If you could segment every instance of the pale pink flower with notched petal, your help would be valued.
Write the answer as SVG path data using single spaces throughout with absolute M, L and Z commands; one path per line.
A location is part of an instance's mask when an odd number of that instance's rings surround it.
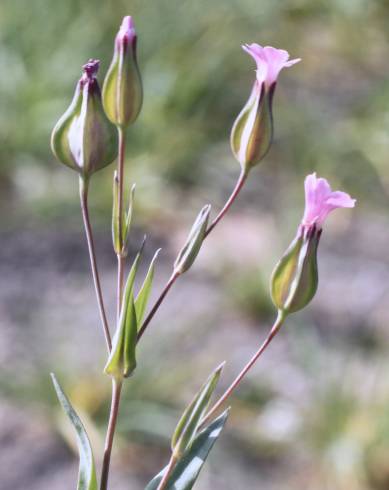
M 276 81 L 281 70 L 285 67 L 289 67 L 301 61 L 300 58 L 289 60 L 289 53 L 285 50 L 279 49 L 269 46 L 262 47 L 258 44 L 255 43 L 251 44 L 246 44 L 241 47 L 253 57 L 257 65 L 256 75 L 257 73 L 257 80 L 261 85 L 264 81 L 266 87 L 268 88 Z
M 317 178 L 316 173 L 314 173 L 307 176 L 305 180 L 305 210 L 302 222 L 302 225 L 309 227 L 315 225 L 320 229 L 323 223 L 331 211 L 338 208 L 353 208 L 355 204 L 356 200 L 351 198 L 349 194 L 339 191 L 332 191 L 330 186 L 327 180 L 323 178 Z

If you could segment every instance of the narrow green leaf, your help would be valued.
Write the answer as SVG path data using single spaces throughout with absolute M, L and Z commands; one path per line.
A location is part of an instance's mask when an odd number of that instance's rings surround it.
M 179 457 L 189 448 L 195 437 L 201 421 L 208 407 L 210 399 L 220 377 L 221 372 L 224 366 L 224 362 L 211 374 L 184 412 L 174 432 L 171 443 L 172 451 Z
M 105 373 L 117 379 L 122 379 L 131 375 L 136 366 L 136 351 L 137 329 L 138 324 L 136 314 L 133 289 L 140 258 L 142 253 L 145 241 L 144 241 L 140 250 L 135 259 L 128 276 L 125 287 L 121 312 L 117 329 L 113 338 L 112 347 L 108 360 L 104 369 Z
M 151 292 L 154 275 L 154 265 L 159 253 L 161 249 L 158 249 L 155 254 L 151 262 L 147 273 L 141 288 L 135 300 L 135 304 L 136 314 L 138 325 L 141 325 L 147 305 L 149 297 Z
M 184 454 L 173 471 L 167 485 L 166 490 L 191 490 L 193 487 L 206 460 L 213 446 L 223 429 L 229 413 L 229 408 L 217 418 L 196 436 L 191 446 Z M 150 481 L 144 490 L 156 490 L 167 468 L 164 468 L 159 474 Z
M 127 250 L 129 238 L 132 219 L 133 214 L 134 200 L 134 199 L 136 184 L 133 184 L 133 185 L 130 191 L 129 203 L 127 212 L 125 218 L 125 220 L 123 220 L 124 225 L 123 236 L 123 252 L 127 254 Z
M 75 429 L 79 454 L 79 470 L 77 490 L 97 490 L 97 484 L 94 460 L 91 445 L 84 427 L 80 419 L 63 391 L 54 374 L 52 372 L 51 375 L 52 381 L 59 401 L 68 418 Z

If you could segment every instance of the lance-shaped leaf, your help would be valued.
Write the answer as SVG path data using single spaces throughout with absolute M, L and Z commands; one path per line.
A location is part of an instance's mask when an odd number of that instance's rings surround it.
M 139 292 L 135 300 L 135 306 L 136 314 L 138 325 L 141 325 L 147 305 L 149 297 L 151 292 L 154 275 L 154 268 L 155 262 L 161 249 L 158 249 L 155 254 L 151 261 L 149 268 L 143 283 Z
M 129 377 L 136 367 L 136 352 L 137 330 L 137 320 L 134 299 L 134 283 L 144 243 L 142 247 L 135 259 L 127 279 L 118 326 L 113 339 L 111 352 L 104 370 L 105 373 L 117 379 L 121 380 L 124 378 Z
M 129 238 L 132 219 L 133 213 L 134 199 L 136 184 L 133 184 L 132 188 L 130 190 L 129 202 L 127 212 L 125 218 L 124 222 L 123 220 L 124 225 L 123 236 L 123 253 L 127 254 L 127 250 Z
M 133 185 L 130 191 L 129 203 L 127 213 L 123 212 L 122 214 L 121 225 L 122 230 L 120 232 L 119 207 L 119 183 L 117 173 L 117 171 L 114 172 L 113 189 L 112 233 L 114 250 L 116 254 L 126 256 L 133 211 L 134 194 L 136 185 Z
M 190 490 L 192 489 L 207 458 L 213 446 L 223 429 L 229 413 L 229 408 L 217 418 L 202 431 L 198 434 L 190 447 L 179 461 L 173 471 L 167 483 L 166 490 Z M 150 481 L 144 490 L 157 490 L 159 484 L 167 468 L 164 468 L 161 472 Z
M 211 205 L 205 205 L 198 215 L 192 227 L 185 244 L 179 253 L 174 264 L 174 269 L 175 273 L 182 274 L 188 270 L 194 262 L 200 250 L 207 228 Z
M 202 419 L 205 414 L 209 404 L 210 399 L 220 377 L 221 372 L 224 366 L 223 362 L 209 377 L 184 412 L 174 432 L 171 443 L 172 451 L 176 457 L 181 457 L 184 452 L 190 447 L 195 437 Z
M 52 381 L 59 401 L 69 420 L 75 429 L 77 440 L 77 444 L 79 452 L 79 470 L 77 490 L 97 490 L 97 484 L 94 460 L 90 443 L 84 427 L 80 419 L 63 391 L 54 374 L 51 372 Z

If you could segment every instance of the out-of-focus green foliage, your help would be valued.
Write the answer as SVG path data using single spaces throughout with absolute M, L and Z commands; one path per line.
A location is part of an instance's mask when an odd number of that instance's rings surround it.
M 199 366 L 207 364 L 212 342 L 215 357 L 225 358 L 225 344 L 230 346 L 227 359 L 238 369 L 242 357 L 248 356 L 267 332 L 256 327 L 272 314 L 266 270 L 271 269 L 296 228 L 295 202 L 302 203 L 302 177 L 314 170 L 358 199 L 358 214 L 370 206 L 388 214 L 389 170 L 389 72 L 386 62 L 389 56 L 388 0 L 66 0 L 1 0 L 0 5 L 0 223 L 19 213 L 30 218 L 22 223 L 28 228 L 33 217 L 74 219 L 80 228 L 76 176 L 54 160 L 48 147 L 51 128 L 69 104 L 82 64 L 92 57 L 101 59 L 100 83 L 112 57 L 114 38 L 123 16 L 133 14 L 139 38 L 138 53 L 144 88 L 144 105 L 136 124 L 128 130 L 126 187 L 137 181 L 137 207 L 147 206 L 148 213 L 136 213 L 136 224 L 151 215 L 168 236 L 171 229 L 161 217 L 170 205 L 176 213 L 211 201 L 217 211 L 240 169 L 229 148 L 229 132 L 252 87 L 255 65 L 239 46 L 248 41 L 287 49 L 293 57 L 302 57 L 302 62 L 280 75 L 273 106 L 275 139 L 262 167 L 253 169 L 242 197 L 249 204 L 246 216 L 256 222 L 266 219 L 269 226 L 253 229 L 271 252 L 244 256 L 244 223 L 239 221 L 232 244 L 227 222 L 221 232 L 226 248 L 233 251 L 217 277 L 205 277 L 211 284 L 198 298 L 196 288 L 174 297 L 193 313 L 205 302 L 212 307 L 212 289 L 226 293 L 214 310 L 187 319 L 178 306 L 167 323 L 164 316 L 153 332 L 162 331 L 140 350 L 140 367 L 124 397 L 118 433 L 125 445 L 144 444 L 142 453 L 123 457 L 125 468 L 135 473 L 149 458 L 152 446 L 166 446 L 187 394 L 177 392 L 177 386 L 185 386 Z M 254 466 L 264 479 L 270 466 L 268 488 L 329 488 L 339 490 L 386 490 L 389 485 L 388 467 L 389 451 L 387 369 L 387 327 L 379 317 L 386 302 L 368 304 L 370 292 L 378 287 L 384 296 L 386 244 L 368 256 L 366 268 L 356 266 L 347 291 L 328 283 L 332 272 L 348 264 L 349 248 L 332 267 L 324 253 L 319 259 L 321 274 L 330 268 L 306 316 L 292 317 L 280 338 L 233 399 L 230 435 L 233 465 L 220 458 L 220 468 L 248 475 Z M 22 238 L 7 241 L 9 249 L 23 250 L 31 259 L 16 256 L 3 277 L 31 276 L 22 295 L 11 281 L 3 289 L 5 305 L 18 304 L 1 314 L 17 353 L 26 343 L 37 371 L 30 375 L 30 366 L 17 370 L 22 380 L 17 383 L 9 376 L 0 377 L 1 390 L 27 407 L 47 401 L 47 364 L 69 352 L 78 359 L 88 351 L 69 340 L 75 310 L 93 314 L 84 307 L 95 299 L 85 295 L 88 257 L 81 258 L 81 247 L 70 240 L 63 254 L 61 233 L 51 244 L 50 235 L 36 234 L 21 248 Z M 62 368 L 75 386 L 70 397 L 92 414 L 100 428 L 106 425 L 109 391 L 93 353 L 93 360 L 81 360 L 95 373 L 81 378 L 64 363 Z M 90 197 L 94 220 L 104 214 L 104 231 L 107 237 L 111 202 L 111 169 L 95 175 Z M 347 316 L 365 300 L 367 305 L 357 324 L 347 324 Z M 62 340 L 49 361 L 42 353 L 55 336 Z M 317 303 L 326 293 L 334 300 L 328 312 Z M 54 313 L 65 297 L 73 311 Z M 262 230 L 277 229 L 277 240 L 269 242 Z M 85 319 L 76 328 L 85 335 L 93 321 Z M 369 294 L 361 287 L 361 277 L 369 267 L 373 274 L 362 281 L 368 284 Z M 231 256 L 243 256 L 244 260 L 231 268 Z M 326 247 L 345 247 L 333 237 Z M 162 464 L 146 470 L 150 478 Z M 165 332 L 172 319 L 174 336 Z M 39 350 L 42 332 L 50 332 Z M 71 279 L 80 262 L 82 274 Z M 241 325 L 251 312 L 250 326 Z M 104 276 L 106 290 L 114 283 Z M 365 254 L 373 248 L 370 235 Z M 229 367 L 228 377 L 233 377 L 236 369 Z M 201 203 L 191 201 L 192 195 L 201 198 Z M 343 301 L 347 305 L 330 314 Z M 61 275 L 61 284 L 50 284 Z
M 209 167 L 235 169 L 235 163 L 229 149 L 229 134 L 232 123 L 248 97 L 254 77 L 254 64 L 239 46 L 245 42 L 258 42 L 288 49 L 292 56 L 302 56 L 303 62 L 281 75 L 274 104 L 275 142 L 267 160 L 293 175 L 314 169 L 347 183 L 347 189 L 358 197 L 369 195 L 371 204 L 383 202 L 388 192 L 387 154 L 388 136 L 386 131 L 389 109 L 389 76 L 383 61 L 389 57 L 387 19 L 389 8 L 387 2 L 371 0 L 292 0 L 284 2 L 244 0 L 197 0 L 124 1 L 76 0 L 57 2 L 50 0 L 3 0 L 0 5 L 0 136 L 0 169 L 3 200 L 8 194 L 39 206 L 46 201 L 69 199 L 72 188 L 64 169 L 59 170 L 48 150 L 48 138 L 53 125 L 68 104 L 82 65 L 90 56 L 102 59 L 100 77 L 105 73 L 112 56 L 114 37 L 124 15 L 133 14 L 139 38 L 139 62 L 144 82 L 145 102 L 140 118 L 129 133 L 129 153 L 134 175 L 142 175 L 156 193 L 166 178 L 185 185 L 201 181 Z M 104 174 L 95 185 L 104 189 L 108 204 L 109 180 Z M 224 156 L 215 158 L 220 147 Z

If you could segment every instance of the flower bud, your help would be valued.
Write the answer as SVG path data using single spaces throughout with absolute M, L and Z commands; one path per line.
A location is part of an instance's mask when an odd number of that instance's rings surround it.
M 243 170 L 247 172 L 264 158 L 270 148 L 273 137 L 272 101 L 275 88 L 275 84 L 273 84 L 270 90 L 266 91 L 263 84 L 260 86 L 256 81 L 249 99 L 234 123 L 231 134 L 231 148 L 236 158 L 239 162 Z
M 77 85 L 74 97 L 69 107 L 54 127 L 51 137 L 51 147 L 55 156 L 64 164 L 80 173 L 83 178 L 87 178 L 96 171 L 110 164 L 117 157 L 117 133 L 106 117 L 102 106 L 100 90 L 96 76 L 100 61 L 90 60 L 83 67 L 84 73 Z
M 120 127 L 127 127 L 135 121 L 139 114 L 142 106 L 143 98 L 143 91 L 141 77 L 138 66 L 136 54 L 137 36 L 135 30 L 133 21 L 131 16 L 125 16 L 115 41 L 114 55 L 103 85 L 103 105 L 108 118 L 116 125 Z
M 207 205 L 202 208 L 192 227 L 185 244 L 180 251 L 174 263 L 174 272 L 180 274 L 186 272 L 193 264 L 199 252 L 206 233 L 211 206 Z
M 307 228 L 301 226 L 297 235 L 283 256 L 274 269 L 271 280 L 271 293 L 273 301 L 278 310 L 286 314 L 292 313 L 302 309 L 311 301 L 315 294 L 318 286 L 317 251 L 321 233 L 315 226 Z
M 231 134 L 231 144 L 232 150 L 242 169 L 246 173 L 264 158 L 271 146 L 273 135 L 273 126 L 272 105 L 274 93 L 279 72 L 285 67 L 290 67 L 301 59 L 289 60 L 289 52 L 268 46 L 264 48 L 256 44 L 242 46 L 244 50 L 253 57 L 257 65 L 256 78 L 250 97 L 234 123 Z

